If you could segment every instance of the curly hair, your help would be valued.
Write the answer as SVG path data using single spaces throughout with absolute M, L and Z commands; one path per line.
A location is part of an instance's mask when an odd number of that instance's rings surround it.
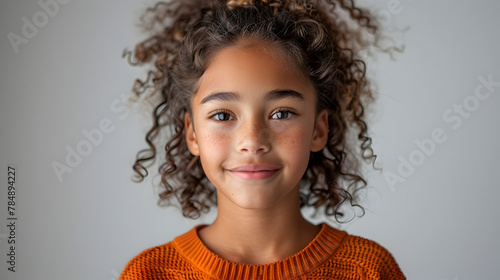
M 148 91 L 159 96 L 161 100 L 152 113 L 154 122 L 145 139 L 149 148 L 139 151 L 133 168 L 139 182 L 149 175 L 147 164 L 155 161 L 158 152 L 155 144 L 161 131 L 168 130 L 169 138 L 164 146 L 165 157 L 159 168 L 162 190 L 159 196 L 159 205 L 167 205 L 174 196 L 180 203 L 184 217 L 196 218 L 216 204 L 216 192 L 204 173 L 199 158 L 189 153 L 185 138 L 184 115 L 191 112 L 191 99 L 197 88 L 199 80 L 216 52 L 229 46 L 235 45 L 243 38 L 255 38 L 276 46 L 304 72 L 311 82 L 317 94 L 317 111 L 328 110 L 328 143 L 322 151 L 311 152 L 308 167 L 301 180 L 300 201 L 301 207 L 309 206 L 317 209 L 323 207 L 326 215 L 335 217 L 337 221 L 345 215 L 341 207 L 346 201 L 353 207 L 359 207 L 364 212 L 363 207 L 359 205 L 357 192 L 368 184 L 360 174 L 359 158 L 374 163 L 376 158 L 372 148 L 364 113 L 367 105 L 374 99 L 365 74 L 366 66 L 358 53 L 374 42 L 369 39 L 378 37 L 379 28 L 374 18 L 368 11 L 355 6 L 353 0 L 229 0 L 183 0 L 157 3 L 154 7 L 147 9 L 141 18 L 145 28 L 152 33 L 150 37 L 136 45 L 134 52 L 126 52 L 132 65 L 155 64 L 145 80 L 137 79 L 133 90 L 138 96 Z

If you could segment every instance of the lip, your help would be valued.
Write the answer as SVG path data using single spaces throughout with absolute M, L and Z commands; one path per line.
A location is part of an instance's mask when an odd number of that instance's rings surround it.
M 252 164 L 250 165 L 244 165 L 235 167 L 227 170 L 232 174 L 239 178 L 246 180 L 264 180 L 269 178 L 275 175 L 281 168 L 275 166 L 263 164 Z

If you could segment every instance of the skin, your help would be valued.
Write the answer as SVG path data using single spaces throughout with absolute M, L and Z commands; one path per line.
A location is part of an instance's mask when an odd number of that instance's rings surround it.
M 289 257 L 306 247 L 319 232 L 319 227 L 312 225 L 301 216 L 299 205 L 299 182 L 306 169 L 311 151 L 319 151 L 326 145 L 328 128 L 328 115 L 326 111 L 316 112 L 316 98 L 313 86 L 283 54 L 282 50 L 263 42 L 246 40 L 217 52 L 199 82 L 199 87 L 192 100 L 192 115 L 185 115 L 186 138 L 190 152 L 199 156 L 206 175 L 217 189 L 218 215 L 214 223 L 198 231 L 200 238 L 209 249 L 224 259 L 234 262 L 252 264 L 267 264 Z

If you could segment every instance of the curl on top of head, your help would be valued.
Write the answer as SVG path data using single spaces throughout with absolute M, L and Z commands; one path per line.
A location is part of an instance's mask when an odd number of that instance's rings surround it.
M 128 53 L 130 62 L 135 65 L 154 64 L 154 70 L 150 71 L 146 80 L 136 80 L 134 92 L 139 95 L 147 91 L 159 95 L 161 100 L 153 112 L 154 124 L 145 137 L 149 148 L 139 152 L 134 167 L 139 182 L 149 174 L 146 164 L 154 161 L 158 152 L 155 144 L 161 131 L 167 129 L 171 135 L 164 146 L 165 157 L 159 168 L 162 181 L 159 205 L 168 205 L 170 199 L 175 198 L 180 202 L 184 216 L 195 218 L 216 204 L 215 190 L 206 177 L 198 157 L 192 156 L 187 148 L 184 131 L 184 114 L 191 111 L 191 98 L 197 89 L 198 81 L 216 52 L 226 47 L 234 45 L 246 38 L 258 39 L 274 46 L 299 67 L 315 88 L 318 101 L 317 111 L 327 110 L 329 114 L 328 143 L 322 151 L 311 153 L 308 167 L 301 182 L 301 206 L 323 207 L 326 215 L 332 215 L 338 220 L 344 216 L 341 206 L 346 202 L 355 207 L 363 208 L 357 204 L 357 192 L 367 184 L 360 174 L 359 159 L 375 161 L 364 113 L 366 105 L 374 99 L 365 75 L 365 64 L 358 54 L 371 43 L 368 37 L 374 38 L 378 37 L 378 27 L 372 16 L 366 11 L 355 6 L 352 0 L 229 0 L 185 0 L 179 1 L 161 2 L 146 11 L 142 18 L 143 24 L 152 34 L 149 38 L 136 45 L 133 56 L 137 62 L 131 62 L 132 53 Z

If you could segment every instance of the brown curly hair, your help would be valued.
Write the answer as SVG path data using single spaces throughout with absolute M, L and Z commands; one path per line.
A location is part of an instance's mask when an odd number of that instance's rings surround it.
M 338 220 L 345 215 L 340 207 L 346 202 L 365 211 L 357 202 L 357 192 L 368 185 L 360 173 L 359 159 L 375 162 L 376 156 L 373 152 L 364 113 L 366 105 L 373 101 L 373 95 L 365 76 L 366 66 L 359 53 L 373 43 L 379 32 L 377 23 L 369 12 L 356 6 L 352 0 L 229 0 L 185 0 L 158 3 L 144 13 L 141 19 L 146 29 L 152 33 L 150 37 L 136 45 L 134 52 L 125 52 L 129 57 L 129 62 L 135 65 L 154 64 L 154 69 L 149 72 L 146 80 L 136 80 L 134 91 L 138 96 L 148 91 L 152 94 L 158 94 L 161 100 L 153 112 L 154 124 L 145 136 L 149 148 L 140 151 L 133 167 L 138 181 L 142 181 L 149 173 L 146 165 L 155 161 L 158 151 L 155 142 L 166 128 L 170 134 L 165 146 L 165 157 L 159 168 L 162 182 L 159 205 L 168 205 L 174 196 L 180 203 L 184 217 L 196 218 L 216 204 L 216 192 L 203 171 L 199 158 L 190 154 L 185 140 L 184 113 L 191 113 L 190 102 L 201 77 L 215 53 L 226 47 L 237 44 L 240 39 L 251 37 L 276 45 L 303 70 L 314 86 L 317 94 L 317 112 L 328 110 L 328 143 L 322 151 L 311 153 L 308 167 L 301 181 L 300 206 L 323 207 L 326 215 L 332 215 Z

